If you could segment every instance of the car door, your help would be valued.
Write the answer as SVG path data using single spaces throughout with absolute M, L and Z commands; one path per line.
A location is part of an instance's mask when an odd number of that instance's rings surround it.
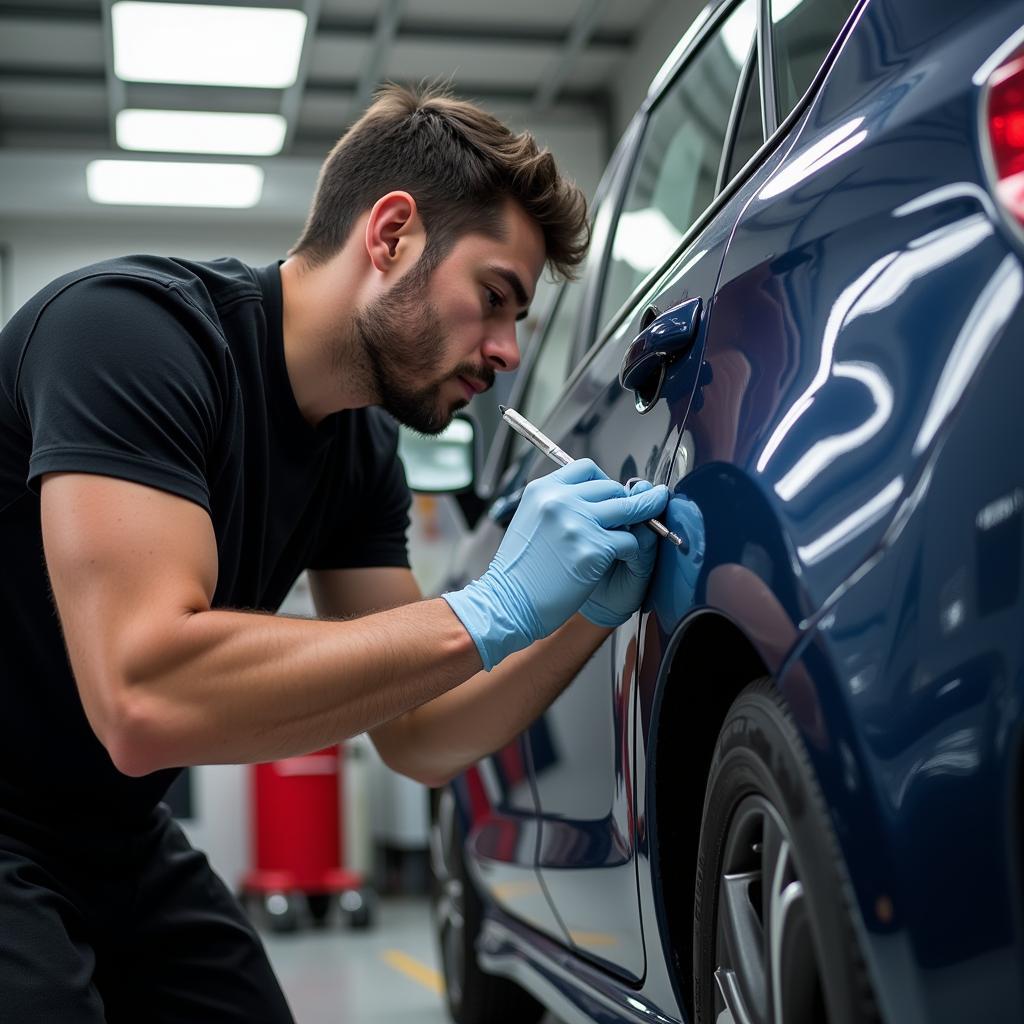
M 510 743 L 466 772 L 455 784 L 469 826 L 467 851 L 477 879 L 495 902 L 505 910 L 534 927 L 564 942 L 565 936 L 536 875 L 537 807 L 530 775 L 534 751 L 542 760 L 549 745 L 546 738 L 547 721 L 543 718 Z M 537 339 L 531 344 L 524 376 L 525 386 L 512 393 L 518 409 L 541 420 L 569 375 L 572 339 L 583 292 L 581 283 L 571 282 L 561 287 Z M 455 588 L 484 573 L 521 498 L 523 484 L 514 482 L 515 468 L 512 481 L 456 552 L 458 572 L 449 584 Z M 523 452 L 501 437 L 503 463 L 521 464 Z
M 623 481 L 638 476 L 656 480 L 665 477 L 665 455 L 675 449 L 701 371 L 703 340 L 713 312 L 711 302 L 732 222 L 706 215 L 729 165 L 726 142 L 743 119 L 742 91 L 751 73 L 757 17 L 754 0 L 720 7 L 675 73 L 649 101 L 641 115 L 638 141 L 607 243 L 601 289 L 588 296 L 595 304 L 599 340 L 552 406 L 542 428 L 570 454 L 594 459 L 610 476 Z M 645 826 L 635 807 L 632 739 L 638 615 L 610 636 L 543 718 L 543 729 L 532 732 L 530 753 L 540 815 L 539 876 L 574 950 L 634 982 L 643 978 L 646 961 L 637 879 L 638 832 Z M 551 471 L 547 462 L 527 453 L 524 476 L 532 478 Z M 760 142 L 757 111 L 751 116 Z M 631 386 L 620 385 L 620 372 Z
M 709 524 L 703 598 L 757 638 L 764 663 L 774 672 L 811 622 L 833 647 L 830 665 L 816 650 L 779 679 L 825 796 L 860 911 L 869 925 L 868 959 L 883 974 L 902 942 L 921 965 L 972 963 L 996 955 L 988 937 L 1013 933 L 1007 902 L 986 898 L 1005 876 L 1005 818 L 987 802 L 1000 800 L 996 747 L 984 738 L 1007 700 L 1007 675 L 991 620 L 978 607 L 988 598 L 974 541 L 984 533 L 976 499 L 1005 493 L 1003 462 L 991 450 L 1008 434 L 997 403 L 957 440 L 953 427 L 988 360 L 994 359 L 1021 306 L 1021 260 L 1000 229 L 973 135 L 962 127 L 978 100 L 978 39 L 1004 40 L 1020 29 L 1021 5 L 986 4 L 984 21 L 965 5 L 863 3 L 820 92 L 797 105 L 854 4 L 772 1 L 771 38 L 777 120 L 789 119 L 795 140 L 784 164 L 744 185 L 747 201 L 726 255 L 706 358 L 715 373 L 701 410 L 688 418 L 684 485 Z M 916 994 L 923 1019 L 966 1019 L 971 1009 L 949 1009 L 953 983 Z M 985 988 L 993 1006 L 1010 1006 L 1017 997 L 1018 979 L 1010 972 Z M 822 609 L 861 578 L 857 618 Z M 879 893 L 896 893 L 902 915 L 890 930 L 875 909 Z M 974 843 L 945 847 L 949 821 L 973 833 Z M 922 808 L 945 808 L 933 828 Z M 919 770 L 935 763 L 957 765 L 956 771 Z M 958 46 L 958 35 L 970 30 L 973 45 Z
M 504 911 L 559 940 L 566 941 L 566 934 L 553 912 L 535 871 L 539 821 L 531 770 L 535 751 L 542 764 L 549 745 L 546 738 L 547 721 L 543 718 L 496 753 L 478 763 L 453 783 L 466 829 L 466 855 L 476 881 Z M 526 345 L 523 363 L 508 402 L 536 422 L 543 422 L 556 402 L 585 344 L 586 298 L 599 272 L 619 175 L 622 154 L 631 150 L 632 130 L 623 138 L 604 175 L 595 200 L 591 228 L 592 244 L 578 280 L 563 283 L 554 294 L 533 338 Z M 455 549 L 445 589 L 457 589 L 485 572 L 519 503 L 526 480 L 526 456 L 534 451 L 518 436 L 503 427 L 492 444 L 476 486 L 477 498 L 494 499 Z M 477 403 L 492 396 L 478 395 Z

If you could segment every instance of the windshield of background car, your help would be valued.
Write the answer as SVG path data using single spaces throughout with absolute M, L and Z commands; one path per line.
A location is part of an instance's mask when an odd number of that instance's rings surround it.
M 744 0 L 710 36 L 662 95 L 650 115 L 614 233 L 598 323 L 603 326 L 643 279 L 675 252 L 685 233 L 713 199 L 731 110 L 743 66 L 753 45 L 757 20 L 755 0 Z
M 778 104 L 778 120 L 782 121 L 796 105 L 807 89 L 847 19 L 854 5 L 853 0 L 771 0 L 772 44 Z

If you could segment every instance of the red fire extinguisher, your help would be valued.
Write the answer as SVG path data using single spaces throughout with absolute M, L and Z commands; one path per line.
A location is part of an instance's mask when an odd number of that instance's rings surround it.
M 353 927 L 366 927 L 372 922 L 372 899 L 361 875 L 342 866 L 343 837 L 341 819 L 339 746 L 335 745 L 309 754 L 251 766 L 253 868 L 244 876 L 242 888 L 247 901 L 259 899 L 267 926 L 276 931 L 294 930 L 301 923 L 303 902 L 314 924 L 324 924 L 335 906 Z

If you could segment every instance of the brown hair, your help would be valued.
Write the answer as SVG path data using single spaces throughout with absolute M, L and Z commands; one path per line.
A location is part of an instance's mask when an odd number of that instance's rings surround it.
M 441 261 L 458 238 L 470 232 L 499 236 L 503 202 L 514 199 L 543 231 L 547 262 L 560 276 L 572 278 L 590 243 L 585 196 L 575 184 L 560 176 L 550 151 L 540 148 L 530 132 L 513 133 L 497 119 L 469 102 L 454 99 L 438 86 L 411 88 L 390 84 L 378 90 L 374 102 L 337 142 L 322 166 L 306 225 L 290 254 L 301 254 L 311 265 L 320 264 L 336 253 L 345 243 L 357 218 L 387 192 L 400 189 L 413 195 L 427 235 L 427 247 L 422 258 L 431 269 Z

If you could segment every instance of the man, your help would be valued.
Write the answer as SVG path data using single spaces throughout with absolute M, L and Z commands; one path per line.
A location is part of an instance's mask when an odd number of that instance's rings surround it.
M 197 263 L 139 256 L 100 263 L 56 280 L 18 312 L 0 335 L 0 533 L 5 569 L 1 600 L 8 624 L 0 724 L 0 998 L 5 1022 L 284 1022 L 292 1019 L 257 938 L 225 887 L 183 837 L 159 801 L 179 765 L 258 761 L 298 754 L 368 729 L 390 766 L 434 785 L 505 743 L 546 707 L 612 628 L 638 607 L 653 563 L 652 533 L 630 527 L 662 511 L 666 490 L 639 484 L 632 493 L 581 460 L 530 486 L 488 573 L 462 591 L 422 602 L 406 560 L 407 492 L 388 411 L 417 430 L 436 433 L 476 393 L 519 363 L 514 321 L 524 315 L 545 262 L 569 274 L 585 250 L 585 202 L 559 175 L 549 154 L 469 104 L 391 87 L 342 139 L 325 162 L 304 233 L 283 264 L 254 270 L 234 260 Z M 268 616 L 307 567 L 322 620 L 308 621 Z

